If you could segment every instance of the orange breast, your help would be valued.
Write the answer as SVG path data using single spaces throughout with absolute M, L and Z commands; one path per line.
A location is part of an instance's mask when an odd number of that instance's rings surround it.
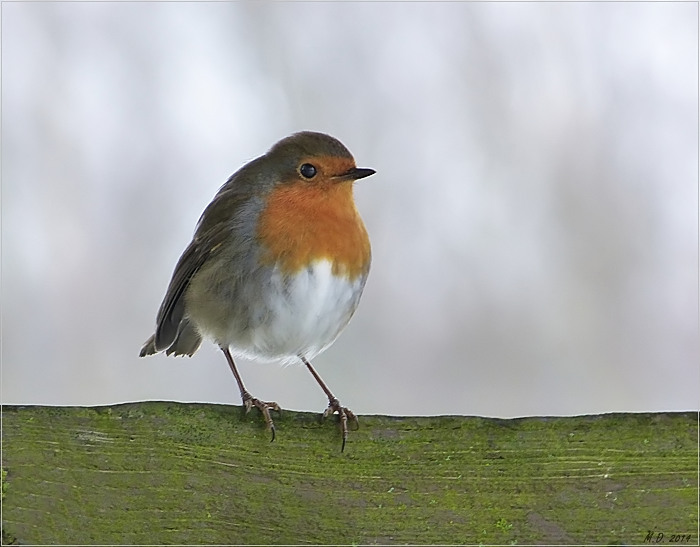
M 366 230 L 354 204 L 351 181 L 343 182 L 305 183 L 301 182 L 279 186 L 270 193 L 258 223 L 258 238 L 264 249 L 263 260 L 270 264 L 277 264 L 285 273 L 296 273 L 314 260 L 326 259 L 332 262 L 334 275 L 345 276 L 351 280 L 366 272 L 370 263 L 370 244 Z

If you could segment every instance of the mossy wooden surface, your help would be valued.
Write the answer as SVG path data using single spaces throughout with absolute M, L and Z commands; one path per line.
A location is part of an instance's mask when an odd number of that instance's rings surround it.
M 362 415 L 360 429 L 351 433 L 345 453 L 340 452 L 339 430 L 332 420 L 321 423 L 316 414 L 287 412 L 276 418 L 278 439 L 272 444 L 255 410 L 245 417 L 238 406 L 149 402 L 96 408 L 4 407 L 2 429 L 4 471 L 2 524 L 4 543 L 14 540 L 24 544 L 393 544 L 535 544 L 641 544 L 651 530 L 668 542 L 672 534 L 688 534 L 686 544 L 698 543 L 698 417 L 696 413 L 634 414 L 505 420 L 464 417 L 397 418 Z

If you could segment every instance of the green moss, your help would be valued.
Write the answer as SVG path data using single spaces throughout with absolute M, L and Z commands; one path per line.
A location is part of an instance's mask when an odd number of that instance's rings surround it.
M 4 500 L 6 493 L 7 483 L 6 479 L 7 475 L 7 471 L 4 468 L 0 468 L 0 500 Z
M 245 415 L 240 407 L 154 402 L 95 408 L 3 407 L 4 477 L 3 532 L 23 543 L 137 543 L 158 544 L 187 543 L 323 543 L 327 544 L 416 543 L 642 543 L 648 530 L 689 533 L 697 543 L 697 415 L 693 413 L 661 414 L 618 414 L 584 417 L 501 420 L 467 417 L 398 418 L 377 416 L 362 417 L 360 430 L 352 432 L 345 453 L 340 453 L 340 433 L 333 419 L 321 421 L 317 414 L 285 412 L 276 417 L 277 439 L 273 444 L 256 411 Z

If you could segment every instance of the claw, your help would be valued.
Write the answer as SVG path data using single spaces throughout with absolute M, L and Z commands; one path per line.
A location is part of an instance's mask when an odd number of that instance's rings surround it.
M 276 431 L 274 423 L 270 414 L 270 410 L 274 410 L 278 412 L 281 410 L 279 406 L 276 402 L 265 402 L 253 397 L 246 391 L 242 395 L 243 402 L 246 410 L 246 415 L 254 406 L 259 409 L 262 414 L 266 424 L 266 426 L 271 432 L 271 443 L 276 439 Z
M 348 420 L 352 421 L 355 425 L 355 429 L 359 428 L 359 421 L 356 415 L 346 407 L 342 407 L 337 399 L 331 399 L 328 406 L 323 414 L 323 419 L 337 412 L 340 419 L 342 434 L 342 440 L 341 451 L 343 453 L 348 435 Z
M 341 452 L 345 451 L 344 450 L 348 434 L 348 428 L 347 423 L 350 418 L 359 428 L 359 422 L 356 416 L 349 409 L 341 406 L 339 401 L 332 393 L 306 358 L 300 354 L 299 358 L 306 366 L 315 379 L 327 396 L 329 400 L 329 405 L 322 415 L 324 419 L 338 411 L 341 423 L 343 442 L 342 440 Z

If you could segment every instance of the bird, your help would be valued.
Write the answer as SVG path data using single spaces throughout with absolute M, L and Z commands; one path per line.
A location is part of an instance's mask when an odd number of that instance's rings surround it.
M 354 202 L 353 182 L 375 174 L 374 169 L 357 167 L 352 154 L 339 140 L 321 132 L 301 131 L 280 140 L 263 155 L 247 163 L 227 179 L 200 217 L 192 239 L 177 262 L 156 318 L 155 333 L 141 346 L 140 357 L 163 352 L 167 355 L 192 356 L 205 338 L 220 348 L 237 383 L 246 414 L 255 406 L 261 413 L 274 442 L 276 429 L 270 411 L 280 411 L 280 405 L 253 397 L 245 386 L 233 357 L 262 362 L 303 363 L 330 401 L 322 416 L 338 415 L 342 434 L 341 452 L 345 450 L 349 423 L 359 427 L 358 417 L 335 397 L 309 361 L 332 345 L 355 313 L 370 271 L 371 251 L 369 236 Z

